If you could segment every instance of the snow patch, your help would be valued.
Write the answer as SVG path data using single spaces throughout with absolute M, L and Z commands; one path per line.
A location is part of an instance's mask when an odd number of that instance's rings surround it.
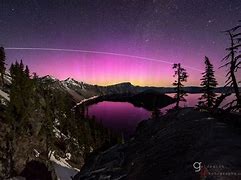
M 75 86 L 79 86 L 79 85 L 74 79 L 70 78 L 69 78 L 64 81 Z
M 10 101 L 9 94 L 5 93 L 4 91 L 0 90 L 0 96 L 1 96 L 8 101 Z
M 85 90 L 84 83 L 82 82 L 76 81 L 75 79 L 71 78 L 67 78 L 66 80 L 62 81 L 62 84 L 66 87 L 67 86 L 68 88 L 68 85 L 76 86 L 82 88 L 80 89 Z
M 5 72 L 4 79 L 5 83 L 11 84 L 12 80 L 12 79 L 9 72 Z
M 209 117 L 207 118 L 208 120 L 215 119 L 213 117 Z
M 46 79 L 50 79 L 56 81 L 57 80 L 59 80 L 54 77 L 50 75 L 47 75 L 42 78 Z
M 71 180 L 80 170 L 76 168 L 74 168 L 70 165 L 69 164 L 66 160 L 68 160 L 71 155 L 70 153 L 66 154 L 67 158 L 63 158 L 59 157 L 58 160 L 54 155 L 54 151 L 49 153 L 50 159 L 52 162 L 54 166 L 55 172 L 58 180 Z
M 54 124 L 58 126 L 60 125 L 60 124 L 59 120 L 56 118 L 55 117 Z M 66 116 L 66 115 L 65 114 L 65 116 Z
M 35 153 L 35 157 L 39 157 L 40 153 L 35 149 L 33 149 L 34 153 Z
M 73 108 L 75 108 L 80 105 L 84 103 L 85 102 L 90 101 L 88 100 L 93 100 L 99 97 L 100 96 L 92 96 L 92 97 L 84 99 L 75 105 Z
M 63 137 L 64 139 L 68 139 L 68 137 L 62 133 L 59 129 L 54 126 L 53 127 L 53 131 L 55 135 L 56 138 L 60 138 Z

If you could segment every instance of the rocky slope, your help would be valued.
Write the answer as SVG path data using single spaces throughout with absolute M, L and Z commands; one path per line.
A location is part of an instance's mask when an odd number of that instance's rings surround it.
M 84 162 L 84 151 L 93 151 L 94 145 L 92 148 L 90 136 L 92 136 L 87 128 L 95 123 L 90 124 L 82 121 L 82 125 L 87 129 L 83 138 L 87 138 L 83 141 L 88 140 L 87 150 L 83 150 L 84 146 L 74 137 L 65 135 L 58 129 L 59 119 L 55 118 L 53 125 L 54 126 L 53 133 L 53 143 L 51 144 L 52 148 L 55 153 L 50 159 L 51 163 L 46 165 L 48 161 L 46 149 L 46 139 L 45 132 L 41 131 L 44 123 L 43 122 L 45 118 L 43 110 L 49 99 L 43 98 L 43 93 L 47 91 L 52 94 L 51 98 L 55 93 L 67 98 L 63 102 L 68 105 L 69 110 L 78 102 L 99 95 L 115 93 L 133 93 L 132 85 L 129 83 L 124 83 L 112 86 L 100 87 L 86 84 L 82 82 L 79 82 L 69 78 L 63 81 L 62 81 L 50 76 L 41 77 L 36 80 L 41 86 L 35 94 L 39 99 L 39 107 L 32 112 L 29 121 L 29 126 L 31 126 L 31 131 L 27 134 L 19 135 L 15 137 L 15 141 L 11 144 L 15 152 L 13 153 L 8 152 L 9 147 L 9 137 L 7 136 L 11 130 L 6 120 L 6 104 L 9 100 L 9 94 L 11 82 L 11 78 L 9 75 L 5 75 L 5 83 L 4 87 L 0 87 L 0 143 L 0 179 L 7 176 L 4 174 L 9 174 L 5 164 L 8 164 L 9 158 L 6 154 L 13 154 L 14 168 L 14 174 L 23 176 L 32 180 L 35 178 L 44 179 L 49 179 L 53 176 L 62 177 L 59 179 L 69 179 L 79 170 L 75 169 L 82 166 Z M 73 126 L 81 128 L 78 123 L 72 122 Z M 98 138 L 95 138 L 97 147 L 97 143 L 104 143 L 104 139 L 100 142 L 98 142 Z M 66 159 L 67 155 L 66 152 L 70 154 L 72 158 Z M 54 112 L 57 112 L 58 103 L 54 108 Z M 41 173 L 38 173 L 38 167 L 42 168 Z M 94 130 L 99 132 L 97 126 Z M 31 176 L 27 173 L 31 171 Z M 70 123 L 67 124 L 70 128 Z M 39 177 L 39 174 L 44 175 Z
M 220 149 L 221 153 L 227 154 L 227 150 L 223 151 L 223 146 L 230 148 L 237 148 L 236 154 L 240 153 L 238 146 L 233 147 L 229 137 L 233 138 L 234 143 L 241 144 L 239 141 L 240 138 L 237 133 L 233 133 L 226 124 L 222 124 L 208 114 L 189 109 L 185 109 L 176 114 L 176 112 L 170 113 L 158 120 L 151 120 L 145 121 L 140 124 L 134 139 L 123 145 L 114 146 L 107 151 L 95 156 L 91 157 L 89 161 L 75 179 L 99 179 L 103 178 L 110 179 L 149 179 L 151 175 L 163 179 L 176 179 L 181 176 L 181 179 L 197 177 L 197 174 L 193 173 L 192 162 L 200 160 L 207 162 L 210 157 L 215 157 L 214 153 Z M 125 83 L 109 86 L 101 86 L 91 85 L 68 78 L 67 80 L 61 81 L 50 76 L 46 76 L 39 79 L 47 86 L 52 89 L 56 89 L 62 92 L 70 94 L 72 98 L 75 102 L 79 102 L 85 99 L 97 96 L 115 94 L 136 94 L 153 88 L 148 87 L 140 87 L 134 86 L 129 83 Z M 44 147 L 44 142 L 40 141 L 37 135 L 29 139 L 28 137 L 19 137 L 19 141 L 22 145 L 16 145 L 16 154 L 14 158 L 18 160 L 16 165 L 18 174 L 23 171 L 25 162 L 31 162 L 36 160 L 40 162 L 41 157 L 36 157 L 35 149 L 41 152 Z M 6 83 L 6 88 L 0 91 L 0 96 L 3 96 L 0 111 L 4 111 L 4 104 L 8 99 L 9 90 L 7 87 L 11 82 L 11 77 L 7 76 Z M 4 138 L 4 133 L 7 129 L 4 125 L 4 118 L 0 112 L 0 139 Z M 208 143 L 212 149 L 212 155 L 202 156 Z M 83 163 L 83 159 L 78 158 L 77 160 L 79 168 Z M 36 114 L 34 122 L 39 121 L 42 117 Z M 1 143 L 1 148 L 6 149 L 6 144 Z M 218 142 L 214 141 L 217 135 Z M 221 147 L 218 149 L 214 149 L 215 146 Z M 0 152 L 0 157 L 4 156 Z M 228 153 L 227 157 L 232 156 Z M 35 128 L 39 129 L 37 124 Z M 220 128 L 226 132 L 220 131 Z M 42 165 L 38 163 L 37 167 Z M 185 168 L 180 170 L 180 167 Z
M 216 115 L 215 116 L 205 112 L 200 112 L 191 108 L 186 108 L 179 111 L 174 111 L 170 112 L 158 119 L 148 120 L 141 122 L 138 127 L 135 136 L 128 142 L 122 145 L 117 145 L 104 152 L 91 156 L 79 174 L 74 177 L 74 180 L 99 180 L 103 179 L 114 180 L 160 180 L 179 180 L 200 179 L 200 174 L 196 172 L 193 166 L 194 162 L 200 162 L 207 167 L 209 174 L 208 179 L 238 179 L 239 176 L 231 175 L 227 176 L 223 175 L 212 176 L 211 173 L 234 172 L 240 171 L 241 163 L 241 137 L 240 124 L 241 116 L 228 114 Z

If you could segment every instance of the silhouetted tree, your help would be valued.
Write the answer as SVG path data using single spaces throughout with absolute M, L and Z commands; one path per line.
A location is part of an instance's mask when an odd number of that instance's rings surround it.
M 2 47 L 0 47 L 0 66 L 1 80 L 1 85 L 5 84 L 4 83 L 4 76 L 6 68 L 5 67 L 5 62 L 6 58 L 4 48 Z
M 26 65 L 25 71 L 24 71 L 26 76 L 29 78 L 30 78 L 30 72 L 28 66 Z
M 18 127 L 19 130 L 26 132 L 28 124 L 28 120 L 31 114 L 31 113 L 33 106 L 32 95 L 33 97 L 33 85 L 32 81 L 26 73 L 27 68 L 25 68 L 22 61 L 21 60 L 20 65 L 17 61 L 16 63 L 11 65 L 10 69 L 10 73 L 12 78 L 12 82 L 10 88 L 10 101 L 8 105 L 9 116 L 14 122 Z
M 9 149 L 8 152 L 9 159 L 10 159 L 8 164 L 9 168 L 9 174 L 12 175 L 14 171 L 14 163 L 13 156 L 15 148 L 17 145 L 17 138 L 23 134 L 27 134 L 30 133 L 30 123 L 29 121 L 33 106 L 33 103 L 31 99 L 33 94 L 33 88 L 31 79 L 26 75 L 24 66 L 22 62 L 22 60 L 20 63 L 16 62 L 10 66 L 10 74 L 12 78 L 12 82 L 10 88 L 10 100 L 7 106 L 6 118 L 7 118 L 10 129 L 9 134 L 8 132 L 7 144 Z
M 173 68 L 175 71 L 174 77 L 178 77 L 177 78 L 173 84 L 176 88 L 174 89 L 176 89 L 176 93 L 175 97 L 176 101 L 176 108 L 179 108 L 179 102 L 182 101 L 186 101 L 184 97 L 185 95 L 186 97 L 186 93 L 183 90 L 183 86 L 182 82 L 186 82 L 187 80 L 188 75 L 185 69 L 181 67 L 181 65 L 179 62 L 178 64 L 174 64 L 173 67 Z
M 203 88 L 204 94 L 198 99 L 200 99 L 198 107 L 199 106 L 203 108 L 207 108 L 209 109 L 213 107 L 215 103 L 216 99 L 216 94 L 214 93 L 214 89 L 218 84 L 214 75 L 213 65 L 210 62 L 209 58 L 207 57 L 205 57 L 205 66 L 206 64 L 205 70 L 206 71 L 201 74 L 203 75 L 201 79 L 201 85 Z
M 229 52 L 228 53 L 222 60 L 227 62 L 219 68 L 226 67 L 228 68 L 228 71 L 226 75 L 227 79 L 225 83 L 227 84 L 225 86 L 233 87 L 233 89 L 235 93 L 236 99 L 226 105 L 230 107 L 226 108 L 229 110 L 241 109 L 241 96 L 239 90 L 238 84 L 236 76 L 236 72 L 241 68 L 241 56 L 240 52 L 241 42 L 241 25 L 239 25 L 235 27 L 224 32 L 229 36 L 230 42 L 230 46 L 227 48 L 225 49 Z
M 162 114 L 159 108 L 154 108 L 151 115 L 152 119 L 158 119 Z

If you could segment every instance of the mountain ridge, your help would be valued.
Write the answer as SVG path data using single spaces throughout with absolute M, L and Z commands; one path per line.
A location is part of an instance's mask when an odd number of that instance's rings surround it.
M 81 89 L 89 89 L 94 90 L 97 94 L 94 95 L 102 94 L 115 93 L 119 92 L 117 91 L 127 93 L 125 92 L 138 93 L 143 92 L 147 90 L 154 90 L 159 92 L 160 93 L 175 93 L 175 87 L 162 87 L 148 86 L 144 86 L 134 85 L 130 82 L 123 82 L 111 85 L 106 86 L 89 84 L 82 81 L 79 81 L 69 77 L 70 78 L 68 78 L 64 80 L 58 80 L 59 82 L 67 84 L 67 86 L 75 86 L 76 89 L 78 85 Z M 185 86 L 187 87 L 183 87 L 183 90 L 188 93 L 201 93 L 203 92 L 202 87 L 198 86 Z M 230 87 L 221 87 L 223 86 L 215 88 L 215 93 L 230 93 L 234 90 Z M 240 86 L 240 90 L 241 92 L 241 88 Z M 108 90 L 109 92 L 106 91 Z
M 123 82 L 111 85 L 104 86 L 98 85 L 89 84 L 82 81 L 75 80 L 74 78 L 68 77 L 68 78 L 64 80 L 60 80 L 51 75 L 47 75 L 45 76 L 39 77 L 38 79 L 44 82 L 49 84 L 51 88 L 56 88 L 66 92 L 72 97 L 74 101 L 78 103 L 79 102 L 85 99 L 90 98 L 95 96 L 99 96 L 115 94 L 127 94 L 125 93 L 137 94 L 145 91 L 152 90 L 163 94 L 170 93 L 174 93 L 176 92 L 175 87 L 166 87 L 144 86 L 138 86 L 134 85 L 129 82 Z M 202 87 L 198 86 L 187 86 L 182 89 L 187 93 L 201 93 L 203 92 Z M 234 90 L 230 87 L 218 87 L 214 89 L 215 93 L 232 93 L 233 91 Z M 9 75 L 6 75 L 5 78 L 6 83 L 10 84 L 11 78 Z M 241 91 L 241 86 L 240 88 L 240 93 Z

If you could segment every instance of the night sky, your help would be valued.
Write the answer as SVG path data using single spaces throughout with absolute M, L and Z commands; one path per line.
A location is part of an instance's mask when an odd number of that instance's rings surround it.
M 235 0 L 48 0 L 0 0 L 0 46 L 6 47 L 7 61 L 8 65 L 17 60 L 23 59 L 24 63 L 29 65 L 31 71 L 41 75 L 52 75 L 61 79 L 72 77 L 80 81 L 94 84 L 105 85 L 128 81 L 136 85 L 171 86 L 173 81 L 171 63 L 180 62 L 186 67 L 190 76 L 187 85 L 200 85 L 201 71 L 204 69 L 204 56 L 208 56 L 214 65 L 220 86 L 224 84 L 224 69 L 218 70 L 222 58 L 225 54 L 225 50 L 229 42 L 227 37 L 220 32 L 235 26 L 241 18 L 241 0 Z M 8 49 L 7 48 L 37 48 L 72 49 L 92 51 L 97 53 L 72 52 L 68 51 L 32 50 L 18 50 Z M 147 59 L 123 56 L 119 54 L 142 57 Z M 118 55 L 110 54 L 102 54 L 98 52 L 117 53 Z

